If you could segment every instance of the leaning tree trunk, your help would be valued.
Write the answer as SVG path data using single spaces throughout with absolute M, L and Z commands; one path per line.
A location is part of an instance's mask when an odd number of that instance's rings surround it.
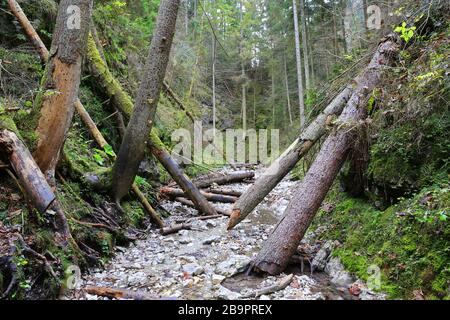
M 380 82 L 383 67 L 392 63 L 399 48 L 397 37 L 393 35 L 386 38 L 379 45 L 369 65 L 356 80 L 357 86 L 353 94 L 339 119 L 340 125 L 327 139 L 309 171 L 298 187 L 282 219 L 265 244 L 263 248 L 253 263 L 254 271 L 267 273 L 274 275 L 281 273 L 287 266 L 291 257 L 293 256 L 315 215 L 343 164 L 357 136 L 359 122 L 365 119 L 367 112 L 364 103 L 368 102 L 366 98 Z
M 136 101 L 134 110 L 129 122 L 118 156 L 113 169 L 113 196 L 117 202 L 128 193 L 138 171 L 139 165 L 144 157 L 145 149 L 148 138 L 151 131 L 169 59 L 172 42 L 175 31 L 177 16 L 180 0 L 163 0 L 160 5 L 157 24 L 152 40 L 144 76 L 139 91 Z
M 49 60 L 41 86 L 42 90 L 37 99 L 34 111 L 41 113 L 36 130 L 38 137 L 37 147 L 34 154 L 37 163 L 47 178 L 53 181 L 55 168 L 68 131 L 71 123 L 74 111 L 74 102 L 77 98 L 80 82 L 82 58 L 85 49 L 91 16 L 93 0 L 62 0 L 59 5 L 58 13 Z
M 113 76 L 108 67 L 102 58 L 98 50 L 94 39 L 90 36 L 88 39 L 88 47 L 87 60 L 90 71 L 100 89 L 109 97 L 111 102 L 124 116 L 128 120 L 133 112 L 134 105 L 131 98 L 122 87 L 118 80 Z M 196 208 L 206 215 L 213 215 L 217 213 L 213 206 L 203 197 L 198 189 L 184 173 L 177 163 L 173 160 L 156 133 L 153 130 L 149 136 L 150 142 L 148 145 L 149 150 L 159 161 L 177 183 L 188 195 L 192 201 L 196 204 Z
M 18 131 L 14 121 L 7 116 L 2 114 L 3 110 L 0 109 L 0 153 L 11 166 L 18 178 L 21 187 L 29 203 L 41 213 L 45 213 L 49 208 L 56 212 L 55 219 L 55 224 L 59 235 L 56 240 L 61 246 L 66 246 L 68 240 L 72 238 L 67 220 L 56 197 L 42 172 L 34 160 L 28 149 L 18 136 Z
M 37 33 L 24 13 L 22 9 L 16 0 L 8 0 L 9 7 L 11 11 L 17 18 L 21 26 L 35 47 L 38 52 L 42 62 L 46 63 L 48 59 L 48 51 L 44 44 Z
M 300 136 L 257 180 L 239 199 L 234 206 L 228 228 L 230 230 L 245 219 L 283 179 L 309 151 L 312 147 L 327 131 L 327 125 L 331 123 L 334 117 L 339 116 L 350 97 L 352 92 L 352 88 L 347 86 L 328 106 L 305 130 Z

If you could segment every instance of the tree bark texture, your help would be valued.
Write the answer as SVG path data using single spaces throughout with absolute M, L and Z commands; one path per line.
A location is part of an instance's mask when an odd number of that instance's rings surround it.
M 74 103 L 77 97 L 80 82 L 82 58 L 85 48 L 91 17 L 93 0 L 62 0 L 59 5 L 58 13 L 50 55 L 41 87 L 42 91 L 38 96 L 34 112 L 40 112 L 40 116 L 36 131 L 38 138 L 37 147 L 34 156 L 39 166 L 48 179 L 53 180 L 55 167 L 59 159 L 60 152 L 71 124 L 74 111 Z

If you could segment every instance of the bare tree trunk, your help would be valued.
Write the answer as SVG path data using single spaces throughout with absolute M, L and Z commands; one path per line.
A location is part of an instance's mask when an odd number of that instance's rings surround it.
M 247 89 L 244 58 L 244 47 L 243 49 L 244 38 L 243 25 L 242 27 L 243 21 L 243 4 L 241 0 L 240 2 L 240 24 L 241 22 L 240 31 L 240 36 L 241 40 L 240 44 L 241 66 L 241 74 L 242 80 L 241 78 L 242 84 L 241 88 L 242 92 L 242 125 L 245 136 L 247 129 L 247 102 L 246 93 Z
M 290 92 L 289 87 L 289 83 L 287 69 L 287 64 L 286 57 L 285 55 L 283 56 L 284 68 L 285 84 L 286 88 L 286 92 L 287 102 L 288 112 L 290 123 L 290 125 L 293 125 L 293 120 L 291 107 Z
M 47 178 L 53 181 L 55 168 L 63 145 L 72 120 L 74 109 L 74 102 L 77 98 L 80 81 L 82 58 L 85 47 L 90 24 L 93 0 L 62 0 L 59 5 L 58 15 L 49 59 L 41 87 L 41 92 L 38 97 L 34 112 L 40 112 L 40 118 L 36 130 L 38 137 L 37 147 L 34 154 L 37 163 Z
M 303 180 L 299 185 L 282 219 L 263 247 L 253 264 L 254 268 L 257 272 L 264 272 L 274 275 L 281 273 L 286 267 L 296 251 L 298 246 L 337 175 L 346 159 L 347 155 L 353 144 L 358 130 L 359 122 L 366 117 L 367 111 L 363 104 L 367 102 L 367 96 L 380 82 L 383 67 L 391 64 L 398 51 L 399 47 L 396 34 L 382 40 L 369 65 L 356 80 L 357 87 L 339 119 L 340 125 L 327 139 L 313 164 Z
M 239 199 L 234 206 L 228 228 L 231 229 L 245 219 L 283 179 L 309 151 L 312 147 L 327 131 L 327 126 L 332 122 L 333 118 L 339 115 L 350 98 L 352 91 L 351 87 L 346 87 L 328 106 L 304 131 L 300 136 L 257 180 Z
M 301 27 L 302 33 L 303 57 L 304 63 L 305 76 L 306 88 L 307 90 L 311 89 L 310 71 L 309 62 L 309 58 L 307 40 L 307 32 L 306 15 L 306 11 L 305 4 L 304 0 L 300 0 L 300 12 L 302 28 Z
M 300 49 L 300 45 L 299 24 L 298 17 L 297 0 L 293 0 L 293 4 L 294 24 L 296 50 L 297 72 L 298 89 L 299 101 L 300 123 L 300 128 L 303 129 L 306 121 L 305 114 L 304 91 L 303 86 L 302 63 Z
M 135 107 L 113 169 L 112 192 L 114 199 L 118 202 L 128 193 L 130 188 L 133 183 L 137 173 L 139 165 L 143 158 L 147 141 L 152 128 L 155 114 L 169 59 L 176 23 L 180 0 L 162 0 L 160 5 L 156 28 L 152 40 L 144 76 L 139 91 L 136 101 Z
M 216 75 L 215 77 L 216 69 L 216 41 L 214 37 L 214 34 L 212 33 L 213 50 L 212 65 L 212 79 L 213 85 L 212 83 L 213 91 L 213 121 L 214 139 L 215 141 L 215 136 L 217 125 L 216 120 L 217 122 L 216 105 Z

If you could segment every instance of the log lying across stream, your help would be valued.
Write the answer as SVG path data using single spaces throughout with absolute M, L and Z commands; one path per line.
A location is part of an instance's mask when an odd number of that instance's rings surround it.
M 195 179 L 194 182 L 195 186 L 202 189 L 210 187 L 214 185 L 225 185 L 242 182 L 246 180 L 252 179 L 255 177 L 255 173 L 251 171 L 240 171 L 236 172 L 232 172 L 224 174 L 220 173 L 216 173 Z
M 208 201 L 212 202 L 223 203 L 234 203 L 236 202 L 238 198 L 237 197 L 217 194 L 206 192 L 202 190 L 201 191 L 200 191 L 202 194 Z M 186 197 L 186 193 L 183 191 L 184 190 L 167 187 L 160 189 L 160 193 L 165 196 L 167 196 L 171 198 Z
M 298 185 L 291 201 L 285 212 L 284 216 L 267 241 L 253 263 L 253 269 L 258 272 L 268 273 L 274 275 L 281 273 L 287 266 L 290 259 L 295 253 L 301 241 L 345 161 L 349 152 L 353 147 L 358 137 L 358 132 L 362 127 L 362 123 L 367 115 L 366 103 L 369 95 L 380 83 L 383 68 L 392 64 L 399 50 L 399 41 L 397 35 L 390 35 L 381 41 L 368 67 L 355 79 L 356 87 L 339 120 L 340 124 L 328 137 L 311 167 L 304 178 Z

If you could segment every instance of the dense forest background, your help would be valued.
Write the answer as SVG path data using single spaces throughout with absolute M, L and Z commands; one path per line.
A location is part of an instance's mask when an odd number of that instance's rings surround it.
M 449 80 L 450 28 L 447 1 L 305 0 L 293 1 L 243 0 L 183 0 L 180 7 L 175 36 L 165 82 L 189 113 L 183 111 L 173 97 L 162 93 L 154 126 L 162 142 L 170 149 L 174 144 L 170 135 L 179 127 L 194 131 L 193 119 L 201 121 L 204 127 L 256 129 L 280 129 L 282 150 L 287 148 L 298 135 L 305 122 L 309 124 L 345 86 L 366 66 L 381 38 L 394 30 L 404 41 L 397 64 L 385 72 L 382 85 L 370 92 L 367 109 L 370 116 L 362 136 L 329 194 L 311 229 L 327 226 L 321 237 L 340 241 L 341 246 L 334 251 L 348 270 L 366 280 L 368 266 L 375 263 L 383 268 L 383 290 L 392 298 L 411 298 L 448 299 L 450 295 L 450 214 L 449 177 L 450 155 Z M 108 212 L 108 196 L 91 185 L 85 174 L 104 170 L 111 166 L 121 143 L 120 113 L 90 71 L 87 57 L 84 62 L 79 97 L 110 146 L 102 149 L 96 145 L 76 113 L 64 147 L 64 153 L 57 170 L 57 192 L 76 242 L 83 243 L 81 252 L 59 250 L 48 227 L 52 218 L 28 211 L 14 180 L 6 171 L 0 171 L 0 227 L 9 228 L 16 226 L 36 251 L 53 255 L 63 278 L 64 267 L 75 261 L 84 268 L 107 261 L 113 254 L 115 245 L 126 243 L 149 224 L 149 219 L 137 200 L 130 196 L 122 203 L 126 214 L 118 219 L 122 231 L 100 230 L 78 223 L 100 208 Z M 95 43 L 112 74 L 131 97 L 137 95 L 158 12 L 159 0 L 99 0 L 94 3 L 92 19 L 96 29 Z M 32 145 L 35 138 L 29 124 L 45 68 L 14 16 L 9 12 L 7 0 L 0 0 L 0 119 L 5 114 L 13 119 L 23 140 Z M 14 257 L 17 261 L 19 284 L 11 294 L 13 298 L 55 297 L 60 285 L 50 276 L 40 276 L 39 264 L 20 253 Z M 58 4 L 52 0 L 23 0 L 18 2 L 47 47 L 51 45 Z M 161 216 L 168 214 L 158 206 L 158 186 L 170 182 L 170 175 L 149 155 L 140 167 L 137 183 Z M 302 179 L 320 148 L 323 138 L 292 172 L 292 179 Z M 210 172 L 214 166 L 192 164 L 183 167 L 190 177 Z M 11 277 L 5 269 L 0 271 L 0 294 L 6 290 Z

